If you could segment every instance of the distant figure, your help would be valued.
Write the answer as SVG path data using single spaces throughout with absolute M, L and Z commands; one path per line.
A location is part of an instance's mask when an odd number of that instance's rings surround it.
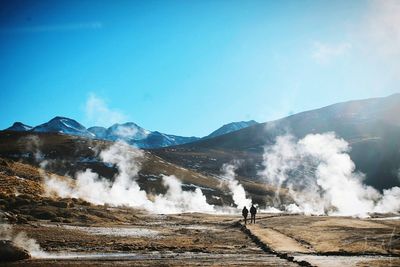
M 252 205 L 250 209 L 251 217 L 251 222 L 249 223 L 254 223 L 255 225 L 255 219 L 257 211 L 253 204 Z
M 244 217 L 244 221 L 246 225 L 247 223 L 248 209 L 246 207 L 245 205 L 242 211 L 242 216 Z

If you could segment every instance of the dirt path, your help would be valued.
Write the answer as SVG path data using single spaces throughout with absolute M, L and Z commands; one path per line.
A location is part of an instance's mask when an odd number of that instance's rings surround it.
M 270 228 L 264 228 L 257 225 L 247 225 L 247 229 L 248 229 L 264 243 L 273 250 L 275 251 L 291 253 L 311 253 L 312 251 L 308 249 L 301 244 L 295 240 L 281 233 Z
M 396 266 L 400 266 L 400 258 L 396 252 L 398 249 L 398 236 L 395 231 L 398 222 L 388 219 L 377 222 L 352 218 L 338 217 L 336 218 L 332 217 L 282 216 L 265 216 L 258 219 L 258 224 L 249 224 L 245 226 L 241 223 L 242 231 L 249 235 L 255 243 L 265 251 L 273 253 L 279 257 L 295 263 L 301 266 L 323 266 L 332 267 L 341 266 L 345 267 L 388 266 L 392 267 Z M 368 240 L 369 244 L 365 241 L 360 249 L 360 240 Z M 340 244 L 346 250 L 337 250 Z M 382 248 L 375 246 L 380 241 Z M 384 243 L 388 238 L 392 242 Z M 366 248 L 373 246 L 374 250 Z

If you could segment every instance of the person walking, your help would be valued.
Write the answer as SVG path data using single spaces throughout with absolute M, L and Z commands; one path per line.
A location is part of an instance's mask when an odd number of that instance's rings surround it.
M 257 211 L 258 210 L 254 207 L 253 203 L 250 209 L 251 217 L 251 222 L 249 223 L 254 223 L 255 225 L 255 219 Z
M 244 218 L 245 226 L 247 223 L 248 210 L 245 205 L 244 208 L 242 210 L 242 215 Z

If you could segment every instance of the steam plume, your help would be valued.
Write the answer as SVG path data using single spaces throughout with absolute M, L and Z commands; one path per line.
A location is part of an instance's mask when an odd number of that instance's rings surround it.
M 0 223 L 0 239 L 3 240 L 9 240 L 11 241 L 17 246 L 24 249 L 29 252 L 31 256 L 37 258 L 42 257 L 44 257 L 48 254 L 42 250 L 39 245 L 34 239 L 28 238 L 25 232 L 14 233 L 14 232 L 11 225 L 4 223 Z
M 234 203 L 238 208 L 244 207 L 244 206 L 248 207 L 251 205 L 252 201 L 251 199 L 246 198 L 246 194 L 244 189 L 242 185 L 241 185 L 235 177 L 235 170 L 237 169 L 237 165 L 238 163 L 234 164 L 223 164 L 222 169 L 224 173 L 223 176 L 230 191 L 231 192 Z
M 140 167 L 137 161 L 144 156 L 143 152 L 124 143 L 119 141 L 100 153 L 100 158 L 106 163 L 114 164 L 118 168 L 118 172 L 113 183 L 101 177 L 96 173 L 89 169 L 83 172 L 77 173 L 76 180 L 62 181 L 54 177 L 47 177 L 45 180 L 45 186 L 46 192 L 50 194 L 54 193 L 61 197 L 73 197 L 80 198 L 95 204 L 109 204 L 117 206 L 122 205 L 145 209 L 151 212 L 160 213 L 201 212 L 210 212 L 214 210 L 213 206 L 208 204 L 205 197 L 198 187 L 194 192 L 188 191 L 183 191 L 181 182 L 174 176 L 162 176 L 163 185 L 167 188 L 167 192 L 163 195 L 158 195 L 154 197 L 154 202 L 149 199 L 146 192 L 142 190 L 136 181 Z
M 279 190 L 284 184 L 289 190 L 291 197 L 296 202 L 286 207 L 289 211 L 311 214 L 346 215 L 364 216 L 372 212 L 397 212 L 400 208 L 400 188 L 396 187 L 386 190 L 381 194 L 372 187 L 363 184 L 364 174 L 355 171 L 355 165 L 347 153 L 350 149 L 348 144 L 345 140 L 337 138 L 334 133 L 310 134 L 297 142 L 291 135 L 279 136 L 273 146 L 265 148 L 264 159 L 264 170 L 259 173 L 268 182 L 276 186 L 276 201 L 280 204 Z

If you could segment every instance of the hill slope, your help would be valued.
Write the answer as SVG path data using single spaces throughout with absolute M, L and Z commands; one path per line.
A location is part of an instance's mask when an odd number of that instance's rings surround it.
M 255 122 L 257 121 L 251 120 L 250 121 L 246 121 L 234 122 L 227 124 L 224 125 L 213 132 L 204 138 L 205 139 L 216 137 L 222 135 L 242 129 L 259 123 Z
M 352 148 L 350 155 L 358 170 L 367 174 L 366 183 L 380 189 L 388 188 L 400 184 L 398 177 L 398 172 L 400 165 L 400 119 L 398 115 L 400 111 L 400 93 L 387 97 L 345 102 L 318 109 L 300 113 L 274 121 L 255 125 L 241 130 L 216 137 L 184 145 L 162 149 L 152 151 L 163 158 L 176 164 L 204 173 L 217 173 L 223 164 L 234 159 L 242 159 L 244 162 L 238 171 L 241 176 L 254 180 L 258 179 L 257 171 L 261 168 L 263 150 L 264 146 L 273 144 L 277 136 L 291 134 L 300 139 L 310 133 L 334 132 L 340 137 L 348 141 Z
M 116 167 L 102 162 L 99 158 L 99 152 L 113 144 L 113 142 L 97 140 L 56 133 L 38 133 L 34 134 L 29 132 L 0 132 L 0 157 L 23 162 L 38 167 L 46 165 L 46 170 L 62 176 L 67 175 L 74 177 L 75 173 L 89 169 L 94 171 L 107 179 L 113 180 L 117 171 Z M 148 151 L 144 151 L 144 156 L 139 163 L 141 167 L 138 179 L 138 183 L 142 189 L 149 193 L 164 193 L 165 188 L 161 185 L 162 181 L 162 175 L 174 175 L 182 181 L 184 190 L 194 190 L 197 186 L 201 188 L 206 196 L 209 203 L 219 205 L 232 203 L 232 198 L 228 190 L 221 186 L 221 180 L 217 177 L 198 173 L 192 170 L 186 169 L 171 163 L 159 157 Z M 272 190 L 261 184 L 251 181 L 241 181 L 249 194 L 260 204 L 271 200 L 273 194 Z

